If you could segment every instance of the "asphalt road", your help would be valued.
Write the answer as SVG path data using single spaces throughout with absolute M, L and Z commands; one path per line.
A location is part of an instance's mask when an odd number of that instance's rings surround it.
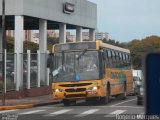
M 77 102 L 77 104 L 75 105 L 64 107 L 63 104 L 59 104 L 46 106 L 39 107 L 27 109 L 10 110 L 6 111 L 0 111 L 0 120 L 83 120 L 123 120 L 124 115 L 134 115 L 136 116 L 137 114 L 142 115 L 144 114 L 144 107 L 142 106 L 138 106 L 136 103 L 136 96 L 128 96 L 126 100 L 117 100 L 114 98 L 113 97 L 109 104 L 105 105 L 95 104 L 86 104 L 85 101 L 82 100 Z M 6 118 L 10 118 L 10 119 L 6 119 Z M 16 119 L 11 119 L 13 118 L 15 118 Z

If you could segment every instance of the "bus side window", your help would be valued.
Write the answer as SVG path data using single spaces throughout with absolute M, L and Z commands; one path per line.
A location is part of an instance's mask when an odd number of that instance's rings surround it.
M 119 55 L 120 59 L 119 65 L 120 63 L 119 67 L 122 68 L 123 66 L 123 62 L 122 53 L 120 51 Z
M 101 59 L 100 66 L 100 74 L 101 78 L 103 78 L 105 74 L 105 63 L 104 54 L 105 56 L 104 52 L 100 52 L 100 61 Z
M 117 65 L 116 63 L 116 68 L 119 68 L 120 58 L 119 59 L 119 54 L 116 50 L 116 61 Z
M 110 68 L 109 63 L 108 54 L 108 50 L 105 50 L 105 60 L 107 69 L 109 66 Z
M 128 61 L 129 69 L 131 69 L 131 61 L 129 53 L 128 55 Z
M 112 55 L 113 67 L 116 68 L 116 56 L 115 51 L 112 50 Z
M 129 65 L 128 54 L 126 54 L 126 65 L 127 69 L 129 69 Z
M 112 68 L 112 59 L 111 52 L 108 48 L 107 52 L 108 50 L 108 59 L 110 68 Z
M 126 62 L 125 58 L 125 54 L 123 52 L 122 54 L 123 64 L 122 68 L 123 68 L 127 67 L 125 65 L 125 60 Z

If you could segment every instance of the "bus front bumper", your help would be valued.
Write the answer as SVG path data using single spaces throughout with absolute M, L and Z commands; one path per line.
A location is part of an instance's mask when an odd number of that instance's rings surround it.
M 84 98 L 94 97 L 98 97 L 103 96 L 97 91 L 92 91 L 94 90 L 90 91 L 78 92 L 53 92 L 52 94 L 54 99 L 84 99 L 82 98 L 86 99 Z

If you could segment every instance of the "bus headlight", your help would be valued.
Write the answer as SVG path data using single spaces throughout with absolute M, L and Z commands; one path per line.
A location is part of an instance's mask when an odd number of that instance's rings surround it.
M 53 92 L 63 92 L 63 90 L 61 89 L 57 89 L 53 90 Z
M 98 88 L 99 87 L 96 86 L 88 88 L 88 91 L 94 91 L 98 89 Z
M 93 90 L 97 90 L 98 89 L 97 86 L 95 86 L 91 89 Z

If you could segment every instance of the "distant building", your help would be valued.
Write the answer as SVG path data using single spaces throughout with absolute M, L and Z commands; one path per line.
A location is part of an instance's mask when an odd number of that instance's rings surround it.
M 96 39 L 101 40 L 105 39 L 108 40 L 109 39 L 108 34 L 107 32 L 96 32 L 95 35 Z
M 24 40 L 27 41 L 31 41 L 32 39 L 32 30 L 24 30 Z M 6 30 L 6 36 L 10 37 L 14 37 L 14 30 Z
M 24 40 L 27 41 L 31 41 L 32 39 L 32 31 L 30 30 L 24 30 L 25 34 L 24 35 Z
M 14 37 L 14 30 L 6 30 L 6 36 L 13 37 Z
M 76 36 L 74 35 L 68 35 L 67 38 L 70 42 L 75 42 L 76 40 Z
M 89 40 L 89 32 L 82 32 L 82 38 L 84 41 Z
M 39 33 L 34 33 L 33 35 L 32 42 L 39 44 Z
M 54 30 L 47 30 L 47 33 L 48 37 L 52 37 L 57 38 L 59 37 L 59 33 Z
M 47 33 L 48 37 L 54 37 L 54 35 L 55 31 L 53 30 L 47 30 Z

